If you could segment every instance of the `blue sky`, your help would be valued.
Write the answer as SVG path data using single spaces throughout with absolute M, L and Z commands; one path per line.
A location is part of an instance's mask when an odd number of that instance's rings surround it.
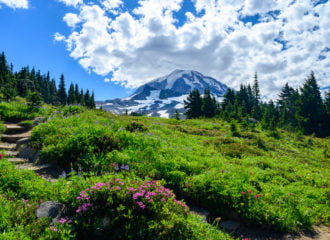
M 239 84 L 252 82 L 254 73 L 258 72 L 262 92 L 269 97 L 276 97 L 280 88 L 287 82 L 294 87 L 300 86 L 311 70 L 314 70 L 321 87 L 330 85 L 330 2 L 323 0 L 297 0 L 293 1 L 281 0 L 155 0 L 97 0 L 91 1 L 79 0 L 0 0 L 0 50 L 5 52 L 9 62 L 13 63 L 16 70 L 27 65 L 34 66 L 44 72 L 49 71 L 56 81 L 63 72 L 68 83 L 75 82 L 85 89 L 93 90 L 98 100 L 125 97 L 132 93 L 133 89 L 157 77 L 167 74 L 176 69 L 192 69 L 213 77 L 233 88 L 237 88 Z

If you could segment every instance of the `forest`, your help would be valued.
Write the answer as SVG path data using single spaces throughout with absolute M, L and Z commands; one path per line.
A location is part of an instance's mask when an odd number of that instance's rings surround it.
M 0 56 L 0 99 L 7 101 L 17 96 L 29 99 L 38 104 L 42 101 L 45 103 L 55 105 L 78 105 L 85 106 L 89 108 L 95 108 L 95 104 L 94 93 L 90 93 L 88 89 L 84 92 L 83 89 L 79 89 L 78 84 L 71 83 L 67 92 L 65 85 L 65 78 L 63 74 L 61 74 L 59 84 L 60 85 L 56 86 L 56 80 L 50 77 L 50 73 L 44 74 L 34 68 L 24 67 L 18 72 L 13 72 L 14 66 L 8 63 L 4 52 L 2 52 Z
M 313 134 L 318 137 L 325 137 L 330 136 L 330 88 L 326 93 L 323 99 L 313 71 L 301 87 L 297 89 L 290 87 L 288 83 L 282 88 L 276 100 L 267 102 L 261 101 L 261 95 L 259 87 L 257 74 L 255 74 L 254 85 L 241 85 L 238 91 L 229 88 L 225 94 L 222 103 L 217 103 L 215 99 L 211 94 L 209 89 L 206 89 L 202 97 L 198 90 L 193 90 L 185 102 L 186 115 L 188 119 L 203 117 L 209 118 L 218 117 L 229 121 L 236 120 L 244 124 L 256 121 L 261 123 L 263 129 L 272 130 L 279 128 L 302 133 L 308 135 Z

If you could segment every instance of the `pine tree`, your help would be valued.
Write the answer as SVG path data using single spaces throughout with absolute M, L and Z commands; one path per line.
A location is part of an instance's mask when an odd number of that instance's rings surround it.
M 182 119 L 180 117 L 181 115 L 179 111 L 177 110 L 175 110 L 175 112 L 173 116 L 174 119 L 178 120 Z
M 206 88 L 204 91 L 204 95 L 202 99 L 202 109 L 203 115 L 207 118 L 211 118 L 215 116 L 216 114 L 217 108 L 216 103 L 214 98 L 212 98 L 211 93 L 209 88 Z
M 300 114 L 304 120 L 302 124 L 303 128 L 305 134 L 310 134 L 314 133 L 318 136 L 322 136 L 324 134 L 322 131 L 322 121 L 324 118 L 325 112 L 325 108 L 323 104 L 320 91 L 316 81 L 315 76 L 312 71 L 311 74 L 306 80 L 302 87 L 300 88 L 301 94 L 301 112 Z
M 76 103 L 75 94 L 74 85 L 71 83 L 69 88 L 67 102 L 69 105 L 72 105 Z
M 79 103 L 81 106 L 85 106 L 85 97 L 82 89 L 80 90 L 79 99 Z
M 262 118 L 261 123 L 263 128 L 269 130 L 275 130 L 276 126 L 277 115 L 276 112 L 277 112 L 274 104 L 272 100 L 267 104 L 263 104 Z
M 67 103 L 67 95 L 65 85 L 64 76 L 65 75 L 61 74 L 60 81 L 58 89 L 58 98 L 61 105 L 66 105 Z
M 295 90 L 286 83 L 284 87 L 282 89 L 279 95 L 279 97 L 277 101 L 278 107 L 280 112 L 279 123 L 282 127 L 287 127 L 290 129 L 294 129 L 298 127 L 298 121 L 297 117 L 299 114 L 299 101 L 300 99 L 299 92 Z
M 54 79 L 52 79 L 51 83 L 50 81 L 49 87 L 50 97 L 49 102 L 54 105 L 58 105 L 59 103 L 58 92 L 56 87 L 56 83 Z
M 75 96 L 75 103 L 73 104 L 77 104 L 81 102 L 78 101 L 80 101 L 80 97 L 78 84 L 75 84 L 74 94 Z
M 84 96 L 85 106 L 89 108 L 91 107 L 90 96 L 89 90 L 87 88 L 87 91 L 86 91 Z
M 94 92 L 93 92 L 90 98 L 90 107 L 91 109 L 95 109 L 96 107 L 95 101 Z
M 255 74 L 254 85 L 253 84 L 252 91 L 254 99 L 252 110 L 252 117 L 256 119 L 260 119 L 261 115 L 260 102 L 260 92 L 258 80 L 258 76 L 256 72 Z
M 198 90 L 196 89 L 191 92 L 190 93 L 187 99 L 188 100 L 184 100 L 184 107 L 187 111 L 186 110 L 186 115 L 188 119 L 197 118 L 202 116 L 202 99 Z
M 330 89 L 326 92 L 325 97 L 324 104 L 326 111 L 326 115 L 324 123 L 324 129 L 326 133 L 325 135 L 328 136 L 330 136 Z

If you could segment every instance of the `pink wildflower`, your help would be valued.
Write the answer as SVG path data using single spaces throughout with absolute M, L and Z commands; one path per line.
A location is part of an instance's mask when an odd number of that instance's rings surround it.
M 52 231 L 57 232 L 58 230 L 52 226 L 51 226 L 48 228 Z
M 252 190 L 248 190 L 248 193 L 251 194 L 252 194 Z
M 247 193 L 245 192 L 241 192 L 242 195 L 245 195 Z
M 255 195 L 256 198 L 260 198 L 260 195 L 258 194 Z
M 145 209 L 146 205 L 142 202 L 136 202 L 136 204 L 138 204 L 141 209 Z
M 5 156 L 3 154 L 0 154 L 0 159 L 1 159 Z

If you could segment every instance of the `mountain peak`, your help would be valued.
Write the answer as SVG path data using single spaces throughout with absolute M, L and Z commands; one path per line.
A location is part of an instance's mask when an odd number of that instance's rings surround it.
M 120 101 L 105 101 L 108 103 L 102 106 L 103 108 L 116 113 L 123 113 L 125 110 L 137 112 L 151 116 L 169 117 L 174 114 L 175 109 L 184 114 L 183 100 L 187 98 L 190 92 L 196 88 L 202 94 L 206 88 L 209 88 L 212 94 L 219 98 L 227 91 L 228 87 L 215 79 L 211 77 L 205 76 L 197 71 L 177 69 L 165 76 L 157 78 L 138 88 L 131 96 Z

